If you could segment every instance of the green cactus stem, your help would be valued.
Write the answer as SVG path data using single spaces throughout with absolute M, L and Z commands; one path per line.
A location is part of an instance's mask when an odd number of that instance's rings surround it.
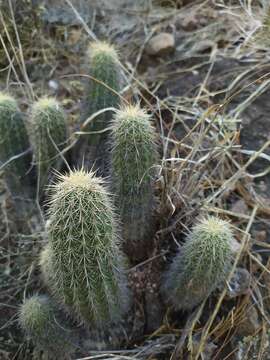
M 31 161 L 30 146 L 26 129 L 22 115 L 14 98 L 9 95 L 0 92 L 0 165 L 6 185 L 14 200 L 20 198 L 28 199 L 34 196 L 29 179 L 27 175 L 31 166 Z
M 96 177 L 94 173 L 82 170 L 71 172 L 67 175 L 61 175 L 57 184 L 53 186 L 53 191 L 49 206 L 49 215 L 48 230 L 50 250 L 46 260 L 43 264 L 43 273 L 45 273 L 48 262 L 52 264 L 52 276 L 45 275 L 52 290 L 57 299 L 72 310 L 75 316 L 93 327 L 102 329 L 108 327 L 110 323 L 115 323 L 121 320 L 123 314 L 127 311 L 129 302 L 129 293 L 125 271 L 126 263 L 120 249 L 114 212 L 109 196 L 101 179 Z
M 112 158 L 111 166 L 112 186 L 113 190 L 116 195 L 116 202 L 120 212 L 120 216 L 122 221 L 123 235 L 125 242 L 125 250 L 132 259 L 137 261 L 143 259 L 147 254 L 147 250 L 150 248 L 155 231 L 155 223 L 153 214 L 153 210 L 155 202 L 154 197 L 153 175 L 154 165 L 158 162 L 157 149 L 155 141 L 156 135 L 153 126 L 151 125 L 149 116 L 141 109 L 137 106 L 126 106 L 117 112 L 113 120 L 112 139 Z
M 87 119 L 99 111 L 108 108 L 118 108 L 120 101 L 119 93 L 121 85 L 120 66 L 119 60 L 116 52 L 113 46 L 103 42 L 95 42 L 90 45 L 87 54 L 87 64 L 89 71 L 90 78 L 86 80 L 86 93 L 83 105 L 82 121 L 87 123 Z M 106 111 L 96 117 L 81 129 L 86 133 L 82 138 L 83 144 L 81 152 L 84 162 L 84 166 L 96 169 L 99 175 L 105 175 L 107 172 L 107 161 L 109 157 L 108 140 L 110 132 L 108 129 L 112 118 L 112 111 Z
M 52 168 L 57 168 L 62 159 L 59 153 L 63 150 L 66 145 L 67 137 L 67 130 L 65 114 L 63 110 L 55 99 L 44 97 L 39 100 L 33 105 L 31 115 L 29 127 L 30 140 L 32 145 L 35 163 L 37 166 L 39 183 L 39 187 L 41 190 L 47 182 Z
M 19 322 L 21 327 L 27 336 L 34 344 L 38 350 L 42 350 L 49 356 L 53 355 L 55 358 L 59 359 L 70 353 L 72 349 L 72 345 L 68 339 L 68 334 L 64 327 L 59 324 L 57 317 L 57 311 L 54 304 L 47 296 L 34 295 L 26 300 L 21 306 L 19 313 Z
M 185 243 L 164 276 L 163 281 L 163 291 L 164 297 L 173 305 L 175 309 L 190 309 L 197 305 L 208 297 L 218 286 L 224 282 L 228 273 L 231 268 L 233 255 L 232 250 L 233 235 L 230 227 L 227 222 L 215 217 L 208 217 L 200 221 L 193 228 Z

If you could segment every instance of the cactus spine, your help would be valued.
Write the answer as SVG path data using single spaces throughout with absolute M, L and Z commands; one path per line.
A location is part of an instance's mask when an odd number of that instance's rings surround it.
M 233 235 L 228 223 L 218 218 L 213 217 L 209 217 L 200 221 L 193 229 L 186 242 L 183 246 L 166 273 L 163 280 L 163 293 L 165 298 L 169 300 L 176 309 L 189 309 L 197 305 L 205 299 L 225 280 L 232 263 L 232 249 L 231 244 L 233 240 Z
M 33 342 L 38 349 L 44 351 L 48 356 L 53 355 L 59 358 L 64 354 L 68 354 L 71 350 L 72 346 L 69 342 L 66 334 L 64 328 L 59 325 L 56 316 L 55 307 L 51 300 L 46 296 L 34 295 L 26 300 L 21 306 L 19 313 L 19 322 L 21 327 L 26 334 Z
M 141 109 L 137 106 L 128 106 L 118 111 L 113 121 L 112 140 L 112 186 L 115 193 L 120 214 L 123 225 L 123 237 L 125 241 L 125 248 L 130 257 L 136 260 L 140 260 L 144 257 L 154 235 L 155 226 L 153 217 L 154 195 L 153 181 L 151 175 L 151 171 L 157 160 L 157 153 L 155 141 L 155 132 L 150 122 L 149 116 Z
M 33 105 L 31 116 L 29 129 L 30 133 L 30 139 L 33 149 L 35 161 L 37 165 L 40 189 L 44 186 L 47 181 L 51 167 L 57 166 L 57 162 L 59 161 L 59 152 L 64 148 L 67 138 L 66 121 L 64 112 L 56 100 L 52 98 L 43 97 Z
M 123 272 L 124 262 L 118 243 L 115 216 L 108 194 L 101 179 L 95 177 L 94 173 L 81 170 L 72 172 L 68 175 L 60 176 L 59 182 L 53 186 L 53 194 L 50 203 L 48 232 L 52 258 L 51 258 L 53 278 L 47 276 L 53 292 L 60 301 L 72 309 L 77 317 L 97 328 L 101 328 L 118 321 L 127 309 L 128 303 L 128 292 L 125 275 Z M 42 270 L 46 269 L 46 264 Z
M 0 95 L 0 165 L 3 165 L 4 177 L 7 187 L 13 197 L 21 197 L 25 195 L 31 196 L 30 184 L 27 177 L 27 172 L 29 171 L 31 163 L 31 155 L 26 151 L 30 149 L 26 128 L 20 111 L 14 98 L 1 92 Z
M 116 51 L 112 46 L 104 42 L 98 42 L 90 44 L 87 55 L 87 60 L 91 78 L 87 83 L 82 119 L 86 120 L 98 111 L 109 107 L 118 108 L 120 100 L 118 93 L 120 90 L 120 65 Z M 94 165 L 97 170 L 99 175 L 104 175 L 107 169 L 108 147 L 107 143 L 109 134 L 107 130 L 112 117 L 112 111 L 106 111 L 95 118 L 83 128 L 83 131 L 91 133 L 84 136 L 84 151 L 81 153 L 85 156 L 84 160 L 90 168 Z M 84 153 L 86 150 L 86 156 Z

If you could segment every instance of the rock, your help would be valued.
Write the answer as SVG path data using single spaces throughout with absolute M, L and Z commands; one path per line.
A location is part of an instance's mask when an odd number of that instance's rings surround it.
M 148 55 L 157 56 L 162 56 L 170 53 L 174 51 L 175 49 L 175 40 L 173 35 L 172 34 L 163 32 L 151 38 L 146 48 L 146 52 Z
M 233 205 L 231 209 L 231 211 L 237 214 L 248 214 L 248 208 L 244 200 L 242 199 L 238 200 L 233 204 Z
M 228 286 L 226 295 L 230 298 L 234 298 L 241 295 L 246 294 L 249 290 L 251 278 L 250 273 L 244 268 L 237 268 L 235 271 L 233 276 Z

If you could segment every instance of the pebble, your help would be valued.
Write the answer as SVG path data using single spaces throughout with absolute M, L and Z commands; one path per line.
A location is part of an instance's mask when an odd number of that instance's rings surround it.
M 175 49 L 175 40 L 173 34 L 163 32 L 151 38 L 146 47 L 146 52 L 148 55 L 157 56 L 162 56 L 170 53 L 174 51 Z

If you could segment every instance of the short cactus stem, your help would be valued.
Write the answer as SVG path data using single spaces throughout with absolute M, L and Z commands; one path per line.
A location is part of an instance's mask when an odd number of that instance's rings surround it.
M 19 109 L 15 99 L 9 95 L 0 92 L 0 165 L 2 168 L 4 178 L 6 185 L 14 200 L 33 197 L 33 193 L 31 190 L 31 185 L 27 175 L 31 166 L 31 161 L 30 146 L 27 133 L 22 114 Z
M 26 300 L 21 306 L 19 313 L 19 322 L 21 327 L 29 339 L 31 340 L 38 350 L 44 351 L 48 356 L 57 355 L 57 358 L 62 358 L 62 356 L 70 353 L 72 349 L 71 343 L 68 339 L 68 335 L 65 331 L 64 327 L 59 324 L 57 320 L 57 311 L 55 306 L 48 296 L 34 295 Z
M 45 284 L 47 286 L 50 288 L 54 287 L 53 286 L 53 279 L 54 275 L 53 264 L 53 253 L 50 245 L 49 243 L 45 245 L 40 254 L 39 260 L 39 264 L 41 271 L 42 277 Z
M 53 168 L 57 168 L 62 160 L 60 153 L 66 145 L 67 137 L 67 129 L 65 115 L 63 110 L 55 99 L 44 97 L 39 100 L 33 105 L 31 113 L 29 128 L 30 139 L 33 150 L 35 163 L 37 166 L 37 170 L 39 182 L 38 182 L 40 190 L 47 183 L 50 172 Z
M 230 226 L 227 222 L 215 217 L 209 217 L 201 220 L 193 228 L 185 243 L 164 276 L 162 290 L 165 298 L 172 304 L 175 309 L 190 309 L 204 301 L 214 290 L 224 282 L 231 268 L 233 255 L 232 244 L 234 240 Z
M 112 187 L 113 191 L 116 195 L 117 208 L 119 208 L 123 231 L 123 236 L 125 243 L 125 250 L 131 259 L 138 261 L 147 256 L 147 251 L 151 246 L 155 231 L 155 224 L 153 212 L 155 203 L 154 196 L 154 185 L 153 176 L 158 157 L 157 152 L 155 128 L 151 125 L 149 115 L 137 106 L 127 106 L 117 111 L 112 124 L 112 143 L 111 166 Z
M 112 117 L 112 111 L 108 110 L 96 116 L 88 123 L 87 119 L 99 111 L 108 108 L 118 108 L 120 101 L 119 93 L 121 85 L 121 71 L 120 64 L 117 53 L 113 46 L 104 42 L 95 42 L 89 46 L 86 60 L 90 78 L 86 80 L 86 95 L 83 103 L 82 120 L 88 124 L 81 130 L 87 134 L 83 135 L 82 141 L 84 144 L 82 152 L 85 167 L 97 169 L 99 175 L 106 175 L 108 166 L 107 162 L 109 157 L 108 139 L 110 133 L 109 128 Z
M 56 298 L 70 309 L 77 318 L 92 327 L 103 330 L 111 323 L 115 323 L 121 320 L 129 305 L 129 294 L 125 272 L 126 262 L 121 253 L 117 231 L 117 225 L 112 205 L 109 196 L 101 179 L 95 177 L 94 173 L 81 170 L 71 172 L 67 175 L 60 176 L 58 183 L 53 186 L 51 200 L 49 206 L 49 216 L 48 231 L 50 247 L 41 262 L 43 273 L 47 271 L 49 262 L 52 276 L 46 273 L 44 277 Z

